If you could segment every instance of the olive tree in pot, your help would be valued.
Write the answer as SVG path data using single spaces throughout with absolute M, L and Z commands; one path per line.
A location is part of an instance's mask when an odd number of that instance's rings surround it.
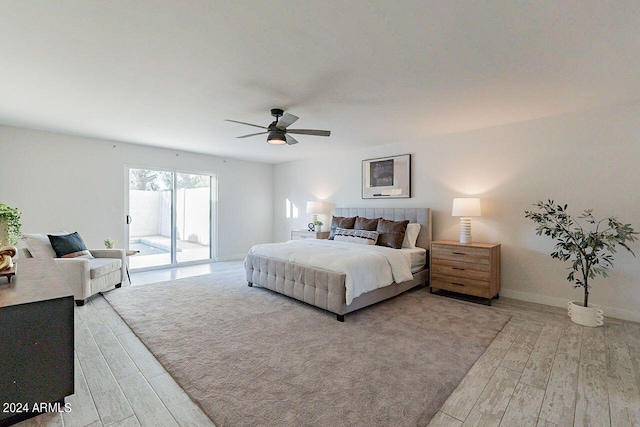
M 567 205 L 556 205 L 552 199 L 545 202 L 540 201 L 535 204 L 537 211 L 525 211 L 525 217 L 532 220 L 537 224 L 536 234 L 549 236 L 556 241 L 555 250 L 551 254 L 552 258 L 571 262 L 570 272 L 567 277 L 568 281 L 574 283 L 574 288 L 584 287 L 584 303 L 568 302 L 568 311 L 571 318 L 574 322 L 585 326 L 597 326 L 603 324 L 603 313 L 598 306 L 588 303 L 590 285 L 589 279 L 595 279 L 598 274 L 608 278 L 607 270 L 613 267 L 613 257 L 616 252 L 616 245 L 622 247 L 635 256 L 627 243 L 637 240 L 635 231 L 630 224 L 624 224 L 615 217 L 609 217 L 597 220 L 593 217 L 592 210 L 586 210 L 576 218 L 583 221 L 586 225 L 581 224 L 567 213 Z

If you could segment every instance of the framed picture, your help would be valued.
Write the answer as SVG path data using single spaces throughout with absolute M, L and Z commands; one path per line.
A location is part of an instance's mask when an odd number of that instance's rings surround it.
M 393 198 L 411 198 L 411 187 L 410 183 L 411 171 L 411 154 L 404 155 L 364 160 L 362 162 L 362 199 Z

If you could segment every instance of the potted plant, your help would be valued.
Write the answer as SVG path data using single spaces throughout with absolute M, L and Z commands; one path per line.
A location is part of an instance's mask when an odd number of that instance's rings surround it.
M 314 226 L 314 231 L 319 232 L 321 232 L 322 227 L 323 223 L 322 221 L 316 220 L 313 222 Z
M 626 243 L 637 240 L 635 231 L 630 224 L 624 224 L 615 217 L 607 217 L 599 220 L 595 219 L 592 213 L 592 209 L 586 210 L 576 218 L 583 221 L 586 225 L 581 224 L 567 213 L 567 205 L 556 205 L 552 199 L 546 202 L 539 201 L 535 205 L 538 211 L 525 211 L 525 217 L 532 220 L 537 224 L 536 234 L 549 236 L 556 241 L 555 250 L 551 254 L 552 258 L 571 262 L 570 272 L 566 279 L 570 282 L 575 283 L 573 288 L 584 287 L 584 299 L 582 304 L 575 302 L 568 302 L 568 312 L 573 322 L 586 326 L 597 326 L 603 323 L 603 313 L 598 306 L 589 304 L 588 299 L 591 285 L 588 279 L 595 279 L 598 274 L 608 278 L 607 270 L 613 267 L 613 257 L 616 252 L 616 245 L 622 247 L 635 256 L 633 252 Z
M 106 248 L 107 249 L 114 249 L 117 242 L 113 239 L 109 237 L 103 241 Z
M 12 208 L 0 202 L 0 246 L 5 245 L 15 245 L 21 236 L 21 212 L 16 208 Z

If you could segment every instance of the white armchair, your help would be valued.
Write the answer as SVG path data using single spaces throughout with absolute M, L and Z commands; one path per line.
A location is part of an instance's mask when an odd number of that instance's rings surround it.
M 73 292 L 76 305 L 83 305 L 87 298 L 114 286 L 118 289 L 124 280 L 126 273 L 126 260 L 125 249 L 88 249 L 94 258 L 57 258 L 46 233 L 35 233 L 33 234 L 24 234 L 18 245 L 19 249 L 18 262 L 20 257 L 47 258 L 54 258 L 55 263 Z M 58 235 L 69 234 L 65 232 L 49 233 L 47 234 Z

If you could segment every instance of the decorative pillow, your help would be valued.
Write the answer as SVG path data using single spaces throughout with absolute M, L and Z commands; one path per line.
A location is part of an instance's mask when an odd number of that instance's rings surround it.
M 75 258 L 80 257 L 92 259 L 93 257 L 86 247 L 85 243 L 77 232 L 66 235 L 47 235 L 58 258 Z
M 32 257 L 40 259 L 49 258 L 55 258 L 56 254 L 51 244 L 47 234 L 43 233 L 21 233 L 26 243 L 27 249 Z M 51 235 L 65 235 L 69 233 L 65 231 L 53 233 Z
M 333 240 L 334 238 L 336 228 L 353 229 L 355 223 L 356 217 L 338 217 L 332 216 L 331 226 L 330 230 L 330 234 L 328 238 L 329 240 Z
M 416 223 L 409 223 L 406 228 L 405 237 L 403 241 L 402 248 L 408 248 L 415 249 L 417 240 L 421 227 L 421 225 Z
M 334 238 L 335 241 L 339 241 L 362 244 L 369 245 L 375 245 L 378 238 L 378 234 L 376 231 L 358 230 L 350 229 L 336 228 Z
M 358 230 L 377 231 L 378 222 L 380 218 L 370 219 L 358 216 L 355 220 L 354 229 Z
M 405 235 L 407 226 L 409 222 L 408 220 L 402 221 L 390 221 L 381 218 L 378 223 L 377 227 L 377 231 L 379 235 L 377 245 L 390 247 L 396 249 L 401 249 Z

